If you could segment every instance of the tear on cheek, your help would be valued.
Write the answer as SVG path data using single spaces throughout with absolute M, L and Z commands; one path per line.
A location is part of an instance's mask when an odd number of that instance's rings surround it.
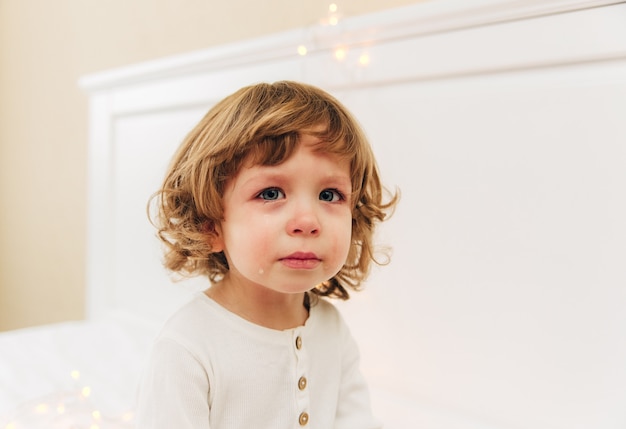
M 264 273 L 264 272 L 263 268 L 259 268 L 258 273 L 259 275 L 263 275 Z

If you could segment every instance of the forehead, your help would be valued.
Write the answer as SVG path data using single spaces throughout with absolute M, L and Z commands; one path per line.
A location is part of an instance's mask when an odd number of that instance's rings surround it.
M 323 142 L 318 138 L 312 135 L 304 134 L 296 145 L 278 162 L 270 163 L 266 163 L 256 157 L 248 157 L 242 165 L 237 174 L 252 170 L 269 172 L 274 171 L 292 171 L 299 174 L 299 169 L 309 167 L 310 171 L 306 174 L 313 174 L 317 176 L 339 175 L 350 176 L 350 161 L 345 157 L 326 149 Z
M 247 152 L 243 157 L 240 166 L 242 168 L 250 167 L 256 165 L 279 165 L 289 160 L 297 152 L 302 148 L 306 148 L 307 150 L 316 154 L 328 156 L 336 162 L 342 163 L 345 160 L 351 160 L 355 155 L 354 151 L 347 148 L 342 140 L 329 140 L 326 138 L 327 128 L 324 126 L 317 126 L 290 133 L 277 137 L 270 137 L 264 138 L 248 146 Z

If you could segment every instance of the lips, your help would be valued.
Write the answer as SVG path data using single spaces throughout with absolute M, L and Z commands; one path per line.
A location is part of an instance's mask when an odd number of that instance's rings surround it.
M 321 259 L 314 253 L 310 252 L 295 252 L 279 260 L 284 265 L 290 268 L 297 269 L 312 269 L 316 267 L 321 263 Z

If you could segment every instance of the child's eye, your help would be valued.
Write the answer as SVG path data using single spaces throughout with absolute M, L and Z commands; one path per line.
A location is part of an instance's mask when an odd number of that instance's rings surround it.
M 319 193 L 319 199 L 326 202 L 334 202 L 339 201 L 344 199 L 343 195 L 338 191 L 334 189 L 326 189 Z
M 276 200 L 282 198 L 284 198 L 284 193 L 278 188 L 267 188 L 262 191 L 258 194 L 257 198 L 260 198 L 264 200 Z

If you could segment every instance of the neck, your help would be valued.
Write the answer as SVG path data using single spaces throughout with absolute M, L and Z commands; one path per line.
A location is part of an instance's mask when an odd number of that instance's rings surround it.
M 258 285 L 244 285 L 233 281 L 227 277 L 210 288 L 204 293 L 224 308 L 255 324 L 277 330 L 284 330 L 302 326 L 308 317 L 308 311 L 304 305 L 304 293 L 288 294 L 273 291 Z

